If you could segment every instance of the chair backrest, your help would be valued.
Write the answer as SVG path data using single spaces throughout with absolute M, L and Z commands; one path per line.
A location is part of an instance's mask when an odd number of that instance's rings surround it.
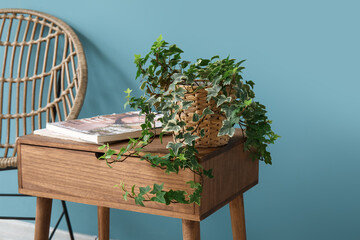
M 47 122 L 75 119 L 78 115 L 82 106 L 85 95 L 87 83 L 87 67 L 85 55 L 81 44 L 75 32 L 64 22 L 50 15 L 36 11 L 20 9 L 0 9 L 0 158 L 14 158 L 16 154 L 15 142 L 17 137 L 31 133 L 35 130 L 44 127 Z

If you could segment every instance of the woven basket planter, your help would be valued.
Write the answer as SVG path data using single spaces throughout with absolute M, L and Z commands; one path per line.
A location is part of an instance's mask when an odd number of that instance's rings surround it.
M 219 130 L 220 130 L 222 126 L 222 122 L 226 118 L 220 114 L 220 109 L 216 107 L 215 101 L 211 100 L 209 103 L 206 99 L 207 95 L 207 90 L 203 89 L 194 90 L 198 87 L 196 86 L 179 85 L 183 88 L 189 93 L 185 93 L 184 100 L 190 101 L 194 101 L 192 105 L 181 113 L 180 117 L 186 124 L 186 128 L 193 127 L 195 130 L 197 126 L 196 135 L 200 136 L 201 129 L 205 129 L 204 130 L 205 135 L 195 140 L 196 147 L 217 147 L 222 146 L 227 144 L 230 138 L 228 135 L 218 137 Z M 215 113 L 211 115 L 206 115 L 197 128 L 198 122 L 192 122 L 194 113 L 201 115 L 204 109 L 210 105 L 210 109 Z

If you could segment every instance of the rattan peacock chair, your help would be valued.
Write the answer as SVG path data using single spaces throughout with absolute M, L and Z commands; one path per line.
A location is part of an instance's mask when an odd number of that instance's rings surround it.
M 85 55 L 81 44 L 75 32 L 65 23 L 59 19 L 44 13 L 30 10 L 18 9 L 0 9 L 0 170 L 16 169 L 17 163 L 16 139 L 20 136 L 32 133 L 36 129 L 43 128 L 47 122 L 67 120 L 77 118 L 84 100 L 87 83 L 87 67 Z M 62 202 L 64 209 L 63 215 L 68 219 L 65 202 Z M 15 194 L 2 194 L 1 196 L 12 196 Z M 71 229 L 70 220 L 68 222 L 69 231 Z M 9 219 L 14 219 L 14 217 L 1 217 Z

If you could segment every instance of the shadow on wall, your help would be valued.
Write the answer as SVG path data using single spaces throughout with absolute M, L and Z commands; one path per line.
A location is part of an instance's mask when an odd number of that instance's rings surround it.
M 101 114 L 106 114 L 116 112 L 124 112 L 123 105 L 125 102 L 125 95 L 123 92 L 126 88 L 131 86 L 131 81 L 121 68 L 118 63 L 114 61 L 115 57 L 112 59 L 104 53 L 112 51 L 105 51 L 107 46 L 101 46 L 84 35 L 76 29 L 75 30 L 82 44 L 86 55 L 88 67 L 88 86 L 85 100 L 80 117 L 86 117 Z

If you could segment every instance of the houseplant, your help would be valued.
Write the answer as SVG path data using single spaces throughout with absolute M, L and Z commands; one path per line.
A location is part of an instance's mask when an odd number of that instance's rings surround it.
M 224 145 L 235 132 L 236 123 L 241 128 L 246 139 L 244 146 L 244 151 L 251 151 L 253 158 L 263 160 L 266 164 L 271 164 L 271 156 L 267 149 L 268 144 L 274 143 L 278 136 L 271 129 L 271 121 L 267 119 L 265 106 L 253 100 L 255 96 L 253 89 L 255 82 L 242 80 L 243 61 L 227 58 L 221 59 L 217 56 L 207 59 L 199 59 L 194 63 L 180 59 L 182 50 L 175 45 L 170 45 L 160 36 L 152 46 L 150 52 L 144 57 L 135 54 L 135 63 L 137 67 L 137 78 L 141 77 L 141 88 L 144 92 L 144 96 L 132 97 L 130 88 L 126 90 L 127 105 L 134 109 L 140 110 L 141 114 L 145 114 L 145 122 L 142 126 L 142 134 L 140 138 L 130 140 L 127 146 L 116 152 L 107 145 L 100 147 L 106 151 L 101 158 L 106 160 L 108 165 L 125 160 L 130 156 L 139 156 L 141 160 L 149 162 L 153 167 L 163 168 L 166 173 L 176 173 L 188 169 L 203 178 L 207 177 L 212 178 L 212 169 L 203 169 L 197 158 L 197 148 L 206 146 L 206 139 L 210 139 L 211 143 L 216 142 L 216 146 Z M 164 183 L 156 183 L 152 186 L 142 186 L 137 189 L 134 185 L 129 189 L 123 182 L 119 186 L 124 192 L 123 199 L 133 198 L 136 204 L 144 206 L 144 201 L 153 201 L 167 204 L 174 203 L 196 203 L 200 205 L 202 186 L 201 182 L 187 182 L 194 191 L 190 193 L 180 190 L 164 190 Z M 159 136 L 161 140 L 164 133 L 172 133 L 173 141 L 169 142 L 166 147 L 169 151 L 168 155 L 162 156 L 141 153 L 147 145 L 151 144 L 156 135 L 154 120 L 155 116 L 154 112 L 161 112 L 164 116 L 159 119 L 163 125 L 163 129 Z M 206 121 L 220 127 L 214 131 L 206 130 Z M 194 98 L 198 93 L 202 97 Z

